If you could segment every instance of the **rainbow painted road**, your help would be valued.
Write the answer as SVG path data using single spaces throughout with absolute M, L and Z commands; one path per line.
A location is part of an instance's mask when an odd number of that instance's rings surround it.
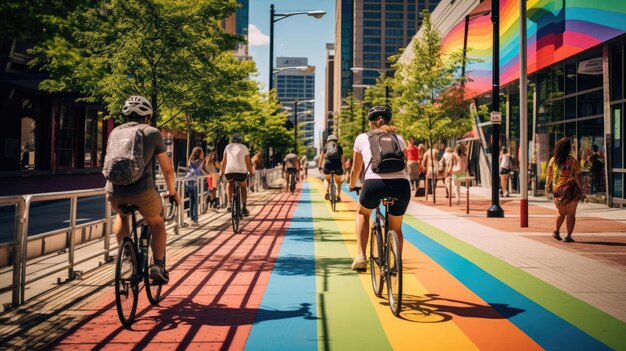
M 385 299 L 374 297 L 368 274 L 355 274 L 349 268 L 356 251 L 354 227 L 355 196 L 349 193 L 351 200 L 338 204 L 336 212 L 332 212 L 328 203 L 324 201 L 322 183 L 310 177 L 303 185 L 297 207 L 283 240 L 274 267 L 264 290 L 258 313 L 245 343 L 245 350 L 497 350 L 583 350 L 626 349 L 626 327 L 625 323 L 515 267 L 411 216 L 404 217 L 404 274 L 403 309 L 399 318 L 392 317 Z

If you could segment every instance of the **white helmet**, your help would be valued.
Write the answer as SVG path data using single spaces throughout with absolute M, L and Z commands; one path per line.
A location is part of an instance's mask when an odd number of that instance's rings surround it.
M 145 117 L 151 117 L 153 113 L 153 110 L 150 102 L 145 98 L 141 96 L 131 96 L 125 103 L 122 109 L 122 114 L 127 117 L 134 113 L 140 116 Z
M 334 135 L 329 135 L 327 139 L 327 142 L 332 141 L 338 141 L 338 138 Z

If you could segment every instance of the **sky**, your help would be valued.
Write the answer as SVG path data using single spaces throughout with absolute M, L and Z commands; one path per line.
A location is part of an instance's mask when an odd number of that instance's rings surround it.
M 323 129 L 324 111 L 324 96 L 326 43 L 334 43 L 335 9 L 335 0 L 250 0 L 249 9 L 249 54 L 257 64 L 259 75 L 254 78 L 261 83 L 263 90 L 268 89 L 269 64 L 270 5 L 274 4 L 277 13 L 323 10 L 328 13 L 320 19 L 304 15 L 299 15 L 283 19 L 274 24 L 274 58 L 281 56 L 294 57 L 307 57 L 309 65 L 316 66 L 315 89 L 316 146 L 318 142 L 319 132 Z

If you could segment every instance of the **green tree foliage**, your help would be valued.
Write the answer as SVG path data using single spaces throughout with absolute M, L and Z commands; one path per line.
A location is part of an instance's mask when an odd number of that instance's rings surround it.
M 215 69 L 222 62 L 218 59 L 222 52 L 233 49 L 242 38 L 224 32 L 218 23 L 236 9 L 236 0 L 198 0 L 194 1 L 178 0 L 112 0 L 104 5 L 96 7 L 89 4 L 81 4 L 65 18 L 54 16 L 46 20 L 48 24 L 55 27 L 55 35 L 39 44 L 34 51 L 37 58 L 34 62 L 50 73 L 50 78 L 42 83 L 42 88 L 51 91 L 77 91 L 87 96 L 86 100 L 104 102 L 109 111 L 117 111 L 127 96 L 137 94 L 149 97 L 156 111 L 168 111 L 169 117 L 192 109 L 196 96 L 210 79 L 221 70 Z
M 379 105 L 384 105 L 389 107 L 393 109 L 393 102 L 392 79 L 384 75 L 377 78 L 375 85 L 365 90 L 365 96 L 364 100 L 366 105 L 369 107 Z M 389 97 L 386 97 L 388 93 Z
M 404 136 L 414 136 L 418 139 L 425 140 L 431 145 L 450 138 L 458 137 L 471 130 L 472 124 L 469 114 L 468 102 L 464 98 L 463 78 L 460 73 L 463 60 L 463 51 L 458 51 L 445 55 L 442 50 L 440 33 L 433 27 L 428 11 L 423 11 L 422 35 L 414 40 L 411 48 L 413 57 L 409 62 L 395 64 L 398 70 L 394 80 L 394 87 L 398 92 L 398 107 L 395 112 L 395 121 Z M 432 173 L 436 173 L 433 164 Z
M 351 149 L 357 136 L 363 131 L 367 131 L 368 129 L 365 113 L 367 112 L 362 103 L 355 99 L 351 93 L 343 101 L 341 110 L 338 117 L 338 127 L 339 131 L 338 136 L 340 146 L 341 145 L 347 150 Z

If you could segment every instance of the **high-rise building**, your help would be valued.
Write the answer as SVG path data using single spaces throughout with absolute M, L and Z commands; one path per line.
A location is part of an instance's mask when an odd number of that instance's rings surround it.
M 249 0 L 236 0 L 239 6 L 231 16 L 222 21 L 222 27 L 226 32 L 241 35 L 247 37 L 248 33 L 249 15 Z M 235 56 L 242 60 L 246 60 L 250 59 L 248 55 L 248 45 L 244 43 L 240 43 L 235 50 Z
M 304 71 L 294 68 L 308 66 L 308 59 L 300 57 L 276 57 L 276 69 L 283 69 L 275 75 L 276 86 L 278 98 L 282 105 L 289 108 L 289 120 L 292 125 L 297 124 L 299 141 L 303 142 L 306 147 L 313 148 L 314 144 L 314 105 L 313 100 L 315 96 L 315 67 L 309 66 L 308 70 Z M 298 100 L 297 109 L 297 117 L 295 103 Z M 292 69 L 285 69 L 290 67 L 295 67 Z
M 399 49 L 406 46 L 417 31 L 421 23 L 420 12 L 425 9 L 432 12 L 441 0 L 338 0 L 336 7 L 336 52 L 335 73 L 338 78 L 335 83 L 335 111 L 339 111 L 340 101 L 353 91 L 353 85 L 374 85 L 381 73 L 377 70 L 391 67 L 387 59 L 391 56 L 397 54 Z M 366 69 L 355 74 L 351 71 L 351 67 L 362 67 Z M 356 96 L 361 96 L 364 88 L 358 88 Z
M 322 134 L 322 139 L 319 145 L 323 145 L 328 135 L 335 134 L 336 129 L 334 115 L 334 62 L 335 58 L 334 43 L 326 43 L 326 49 L 325 92 L 325 100 L 324 104 L 325 108 L 324 119 L 324 130 Z

